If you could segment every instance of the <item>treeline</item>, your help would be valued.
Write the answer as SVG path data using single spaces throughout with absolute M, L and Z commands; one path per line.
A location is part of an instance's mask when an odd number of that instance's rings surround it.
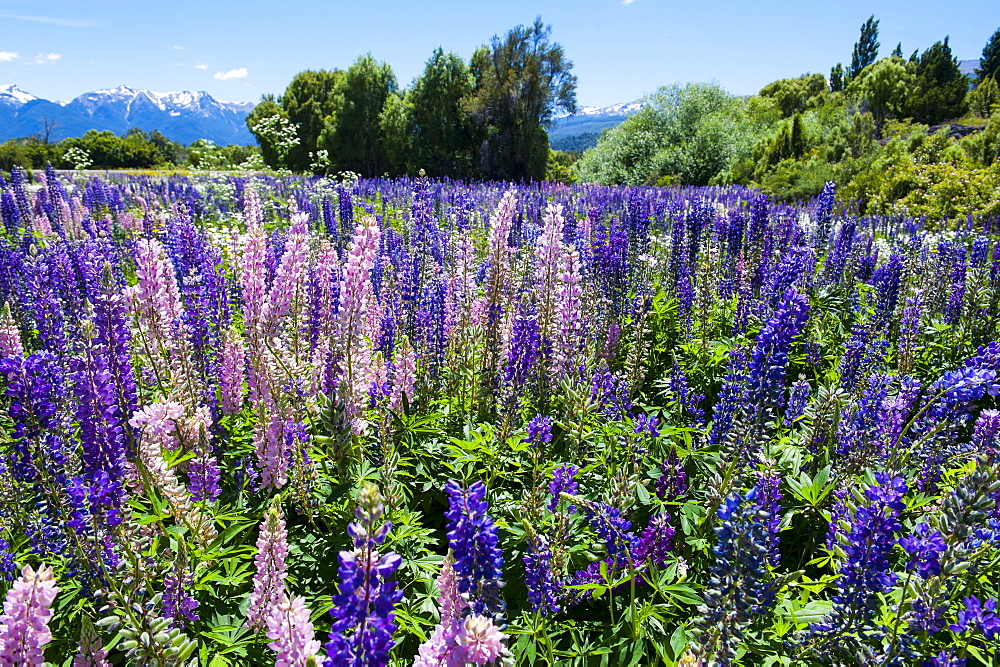
M 180 168 L 209 169 L 264 168 L 259 149 L 254 146 L 218 146 L 207 140 L 199 140 L 189 145 L 182 145 L 167 138 L 156 129 L 148 133 L 134 127 L 121 137 L 109 131 L 90 130 L 81 137 L 66 139 L 57 143 L 49 143 L 38 137 L 10 140 L 0 145 L 0 169 L 8 171 L 16 166 L 28 169 L 43 169 L 48 163 L 59 169 L 167 169 Z
M 1000 65 L 1000 28 L 988 40 L 974 78 L 964 76 L 946 38 L 904 59 L 901 44 L 887 57 L 879 59 L 878 22 L 873 16 L 864 23 L 849 66 L 834 65 L 829 80 L 820 73 L 773 82 L 748 99 L 731 95 L 716 85 L 692 84 L 662 88 L 647 99 L 648 106 L 616 128 L 604 132 L 596 147 L 586 152 L 572 170 L 576 179 L 609 184 L 751 184 L 789 201 L 818 195 L 825 182 L 836 181 L 844 200 L 856 202 L 862 211 L 881 213 L 900 211 L 937 218 L 1000 214 L 1000 93 L 997 82 Z
M 424 173 L 429 176 L 520 181 L 544 179 L 551 159 L 545 127 L 558 110 L 576 111 L 576 78 L 561 46 L 550 41 L 551 29 L 538 19 L 530 26 L 518 26 L 475 51 L 469 62 L 438 47 L 430 57 L 422 74 L 407 88 L 401 90 L 391 67 L 366 54 L 345 70 L 305 71 L 297 74 L 280 97 L 266 96 L 247 118 L 247 124 L 258 140 L 265 162 L 272 168 L 315 174 L 351 171 L 364 176 L 399 175 Z

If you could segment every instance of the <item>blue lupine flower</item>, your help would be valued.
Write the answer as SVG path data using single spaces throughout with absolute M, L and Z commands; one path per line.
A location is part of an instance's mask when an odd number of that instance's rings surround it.
M 447 522 L 449 545 L 455 561 L 454 568 L 459 578 L 459 593 L 468 594 L 474 613 L 493 616 L 495 621 L 501 621 L 505 606 L 499 592 L 503 586 L 502 575 L 503 558 L 496 527 L 487 513 L 486 488 L 482 482 L 476 482 L 467 489 L 462 488 L 456 481 L 450 479 L 445 488 L 449 496 L 449 509 L 445 514 Z
M 944 539 L 939 531 L 931 529 L 928 523 L 922 522 L 916 526 L 911 534 L 899 539 L 899 544 L 911 557 L 906 564 L 906 569 L 911 571 L 916 570 L 921 578 L 926 579 L 941 573 L 941 567 L 940 558 L 946 548 Z

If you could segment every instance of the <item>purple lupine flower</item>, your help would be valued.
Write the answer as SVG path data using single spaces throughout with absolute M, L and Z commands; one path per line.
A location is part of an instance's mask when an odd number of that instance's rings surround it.
M 355 513 L 356 520 L 348 525 L 347 531 L 353 542 L 353 550 L 339 552 L 339 593 L 333 596 L 330 614 L 334 619 L 325 649 L 327 655 L 323 667 L 342 667 L 366 665 L 384 667 L 388 664 L 389 652 L 394 645 L 392 635 L 396 628 L 394 607 L 403 599 L 403 592 L 396 589 L 397 583 L 391 579 L 403 560 L 393 551 L 379 556 L 377 548 L 383 544 L 391 526 L 388 521 L 383 521 L 384 508 L 378 489 L 372 485 L 365 485 L 359 496 L 359 503 Z
M 956 624 L 948 626 L 950 630 L 957 633 L 964 633 L 970 630 L 982 632 L 987 640 L 991 640 L 1000 633 L 1000 616 L 996 613 L 998 604 L 996 599 L 987 599 L 985 603 L 981 603 L 977 596 L 968 596 L 963 598 L 964 609 L 958 612 Z
M 164 579 L 164 591 L 162 599 L 162 617 L 172 619 L 172 626 L 183 629 L 186 621 L 191 622 L 197 621 L 199 617 L 196 610 L 199 605 L 198 601 L 190 594 L 190 588 L 193 584 L 193 577 L 189 571 L 178 572 L 167 573 Z
M 975 424 L 971 441 L 974 451 L 978 453 L 983 453 L 989 456 L 996 456 L 1000 451 L 1000 446 L 998 446 L 997 437 L 1000 432 L 1000 411 L 992 409 L 982 410 Z
M 966 658 L 958 658 L 952 657 L 947 651 L 943 650 L 938 654 L 932 657 L 928 660 L 925 660 L 921 663 L 922 667 L 966 667 L 967 662 Z
M 556 379 L 560 378 L 578 365 L 578 360 L 583 340 L 582 333 L 583 329 L 581 299 L 582 295 L 580 257 L 576 249 L 571 247 L 563 252 L 558 278 L 559 282 L 556 305 L 556 313 L 553 331 L 553 363 L 552 372 Z
M 914 528 L 912 533 L 899 539 L 899 544 L 910 557 L 906 564 L 906 569 L 911 571 L 915 570 L 923 580 L 941 573 L 940 557 L 947 547 L 943 537 L 939 531 L 931 529 L 928 523 L 922 522 Z
M 531 378 L 535 363 L 538 358 L 542 343 L 540 336 L 538 318 L 530 313 L 522 313 L 515 319 L 507 361 L 504 371 L 503 382 L 514 389 L 519 389 Z
M 634 561 L 638 567 L 651 565 L 656 568 L 663 568 L 667 562 L 667 554 L 673 550 L 673 538 L 676 531 L 668 524 L 672 517 L 666 512 L 660 512 L 652 516 L 640 537 L 634 555 Z
M 549 487 L 551 498 L 547 507 L 550 512 L 555 512 L 560 502 L 562 493 L 572 494 L 576 494 L 578 490 L 578 484 L 574 476 L 580 471 L 578 467 L 568 464 L 558 468 L 553 471 L 553 478 L 550 483 Z M 571 513 L 576 510 L 571 506 L 569 510 Z
M 845 508 L 839 517 L 841 521 L 846 517 L 850 527 L 846 533 L 831 522 L 831 531 L 835 531 L 845 557 L 840 568 L 840 577 L 837 581 L 837 590 L 833 597 L 833 610 L 819 623 L 811 624 L 807 637 L 829 641 L 831 650 L 849 651 L 851 647 L 838 641 L 846 632 L 863 631 L 870 626 L 885 594 L 895 585 L 897 577 L 891 568 L 891 559 L 897 534 L 902 528 L 898 518 L 905 507 L 903 498 L 909 489 L 901 477 L 891 477 L 884 473 L 876 473 L 876 483 L 864 490 L 864 504 L 851 511 Z
M 634 434 L 639 435 L 647 434 L 649 437 L 656 438 L 660 437 L 660 433 L 657 427 L 659 424 L 659 420 L 657 417 L 641 413 L 635 417 L 635 425 L 633 431 Z
M 901 313 L 897 355 L 899 360 L 899 368 L 901 373 L 909 373 L 913 367 L 915 350 L 919 339 L 923 305 L 922 299 L 918 296 L 907 298 Z
M 552 417 L 539 414 L 529 422 L 526 428 L 526 436 L 524 441 L 531 444 L 535 447 L 552 442 Z
M 811 390 L 809 382 L 803 378 L 801 378 L 794 383 L 789 391 L 789 395 L 785 412 L 784 423 L 787 427 L 794 423 L 803 416 L 809 401 Z
M 459 592 L 468 595 L 474 613 L 488 615 L 499 623 L 506 607 L 501 597 L 503 558 L 496 527 L 487 513 L 486 488 L 482 482 L 476 482 L 467 489 L 450 479 L 445 488 L 449 497 L 449 509 L 445 514 L 447 522 L 449 545 L 455 560 L 454 567 L 459 579 Z
M 679 459 L 674 448 L 660 465 L 661 474 L 656 483 L 656 496 L 661 499 L 674 499 L 683 496 L 687 490 L 687 475 L 685 467 Z
M 547 540 L 541 535 L 534 534 L 529 536 L 523 558 L 525 569 L 525 581 L 532 610 L 538 612 L 543 616 L 558 612 L 560 608 L 559 603 L 561 586 L 551 567 L 552 553 Z

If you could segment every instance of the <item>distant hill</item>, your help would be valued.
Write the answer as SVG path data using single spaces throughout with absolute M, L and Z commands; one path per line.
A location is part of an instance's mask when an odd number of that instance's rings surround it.
M 585 107 L 574 114 L 556 118 L 548 129 L 550 146 L 556 150 L 583 150 L 597 144 L 597 139 L 604 130 L 617 126 L 644 106 L 642 100 L 633 102 L 617 104 L 606 107 Z
M 207 93 L 186 91 L 162 93 L 133 89 L 123 85 L 118 88 L 85 93 L 69 102 L 54 102 L 36 97 L 19 89 L 16 85 L 0 86 L 0 141 L 36 135 L 47 136 L 52 143 L 70 137 L 77 137 L 92 129 L 100 131 L 109 130 L 120 136 L 133 127 L 148 132 L 157 130 L 170 139 L 186 145 L 200 139 L 207 139 L 221 145 L 237 144 L 246 145 L 255 143 L 254 138 L 245 125 L 245 117 L 255 107 L 253 103 L 219 101 Z
M 976 59 L 974 60 L 963 60 L 959 61 L 959 68 L 962 74 L 971 77 L 975 77 L 975 70 L 979 68 L 980 64 L 980 59 Z

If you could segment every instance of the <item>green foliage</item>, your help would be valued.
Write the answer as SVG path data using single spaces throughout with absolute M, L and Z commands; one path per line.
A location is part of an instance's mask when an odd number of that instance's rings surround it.
M 335 112 L 335 99 L 338 85 L 345 73 L 339 70 L 306 70 L 295 75 L 278 102 L 288 121 L 295 127 L 298 143 L 289 149 L 285 161 L 285 166 L 295 172 L 310 172 L 319 148 L 319 140 L 325 126 L 326 118 Z
M 1000 27 L 993 34 L 987 43 L 984 47 L 976 73 L 980 81 L 984 81 L 990 78 L 995 79 L 1000 73 Z
M 831 68 L 830 81 L 830 91 L 835 93 L 844 91 L 845 84 L 845 74 L 841 63 L 836 63 L 838 64 Z
M 340 79 L 332 103 L 332 113 L 328 116 L 318 144 L 329 151 L 333 171 L 352 171 L 368 177 L 382 175 L 388 167 L 385 142 L 380 121 L 387 99 L 398 92 L 398 84 L 389 64 L 377 61 L 369 54 L 358 58 Z
M 265 95 L 248 115 L 245 121 L 247 126 L 254 135 L 258 143 L 262 157 L 267 166 L 273 169 L 286 167 L 284 159 L 288 152 L 286 133 L 276 131 L 289 123 L 287 115 L 283 109 L 279 106 L 272 95 Z
M 476 129 L 464 107 L 475 90 L 475 80 L 465 62 L 457 55 L 437 48 L 427 62 L 423 73 L 414 83 L 407 96 L 412 147 L 411 163 L 430 176 L 465 177 L 474 173 Z
M 663 177 L 676 177 L 677 183 L 703 185 L 717 179 L 742 158 L 750 154 L 756 131 L 755 116 L 748 113 L 744 102 L 714 84 L 689 84 L 683 87 L 677 85 L 661 88 L 647 100 L 647 106 L 620 125 L 605 132 L 594 149 L 586 151 L 578 164 L 580 180 L 603 183 L 633 185 L 654 184 Z
M 157 145 L 150 141 L 149 137 L 140 130 L 132 129 L 124 137 L 118 137 L 113 132 L 91 130 L 85 133 L 83 137 L 63 140 L 60 145 L 66 150 L 76 147 L 83 151 L 89 156 L 92 167 L 100 169 L 123 168 L 151 168 L 164 162 Z M 65 168 L 76 168 L 78 164 L 64 161 L 61 166 Z
M 935 43 L 922 54 L 916 66 L 917 90 L 910 104 L 910 115 L 919 122 L 933 125 L 945 120 L 962 116 L 966 111 L 965 98 L 968 88 L 968 81 L 959 69 L 957 59 L 953 55 L 946 36 L 944 41 Z
M 1000 158 L 1000 113 L 992 113 L 983 131 L 968 136 L 961 140 L 960 144 L 972 160 L 985 167 L 992 165 Z
M 877 128 L 879 132 L 887 119 L 901 117 L 916 91 L 916 76 L 900 58 L 890 57 L 879 61 L 864 70 L 850 82 L 847 88 L 847 95 L 872 113 Z
M 559 182 L 568 184 L 574 182 L 574 177 L 572 169 L 572 165 L 579 159 L 579 154 L 555 150 L 550 149 L 546 169 L 545 180 Z
M 978 86 L 967 95 L 967 101 L 970 112 L 982 118 L 986 118 L 990 117 L 994 106 L 1000 104 L 1000 89 L 994 76 L 981 81 Z
M 855 43 L 852 55 L 851 64 L 847 71 L 848 80 L 856 77 L 867 67 L 876 61 L 880 44 L 878 40 L 878 28 L 879 22 L 872 14 L 862 26 L 859 41 Z
M 576 108 L 576 77 L 570 73 L 573 64 L 566 57 L 561 44 L 550 42 L 551 28 L 537 18 L 531 26 L 516 26 L 504 38 L 494 37 L 489 48 L 482 47 L 473 54 L 471 69 L 476 82 L 475 92 L 468 104 L 468 109 L 481 130 L 484 141 L 480 153 L 481 175 L 485 178 L 499 180 L 537 180 L 544 177 L 548 156 L 548 139 L 544 128 L 559 109 L 573 113 Z
M 795 79 L 784 79 L 776 81 L 762 88 L 758 95 L 769 98 L 776 102 L 784 117 L 790 117 L 807 109 L 822 106 L 828 99 L 828 89 L 826 80 L 822 75 L 818 74 L 807 74 Z

